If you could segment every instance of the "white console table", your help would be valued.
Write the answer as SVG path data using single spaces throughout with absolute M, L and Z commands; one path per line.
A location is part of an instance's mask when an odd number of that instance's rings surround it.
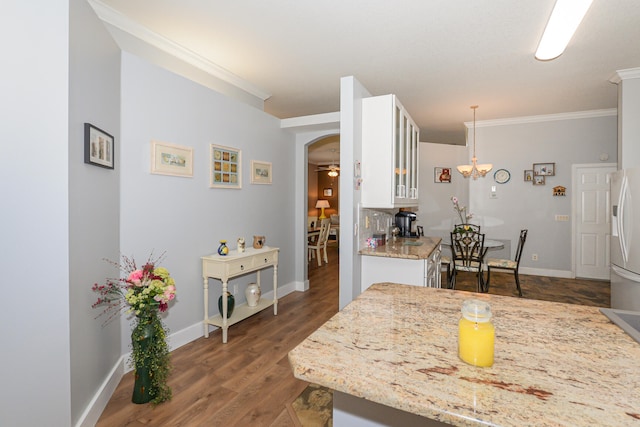
M 227 331 L 230 326 L 242 320 L 255 314 L 272 305 L 274 309 L 274 315 L 277 315 L 277 276 L 279 248 L 265 247 L 259 249 L 247 248 L 245 252 L 239 253 L 234 250 L 224 257 L 217 254 L 202 257 L 202 265 L 204 288 L 204 337 L 209 338 L 209 325 L 214 325 L 222 328 L 222 342 L 227 343 Z M 273 266 L 273 300 L 260 299 L 257 306 L 253 307 L 246 305 L 235 307 L 231 317 L 227 319 L 227 300 L 224 296 L 228 290 L 228 281 L 232 278 L 257 271 L 257 284 L 260 285 L 260 270 Z M 222 283 L 222 301 L 223 315 L 219 314 L 209 317 L 208 298 L 208 278 L 219 279 Z

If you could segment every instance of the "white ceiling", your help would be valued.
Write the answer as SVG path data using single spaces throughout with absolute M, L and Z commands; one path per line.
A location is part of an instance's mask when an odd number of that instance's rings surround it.
M 472 120 L 471 105 L 478 105 L 477 121 L 612 108 L 617 107 L 617 87 L 608 81 L 616 70 L 640 67 L 640 0 L 595 0 L 564 54 L 552 61 L 541 62 L 534 59 L 534 53 L 555 0 L 371 0 L 365 1 L 343 0 L 308 1 L 300 0 L 136 0 L 100 0 L 103 4 L 112 7 L 150 30 L 202 56 L 271 96 L 265 101 L 265 111 L 279 118 L 285 118 L 339 111 L 340 77 L 354 75 L 373 95 L 396 94 L 421 129 L 421 142 L 464 144 L 464 122 Z

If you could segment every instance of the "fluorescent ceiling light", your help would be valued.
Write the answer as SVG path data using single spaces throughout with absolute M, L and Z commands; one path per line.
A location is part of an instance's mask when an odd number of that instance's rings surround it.
M 554 59 L 562 54 L 585 15 L 593 0 L 557 0 L 535 54 L 535 58 L 539 60 L 549 60 Z

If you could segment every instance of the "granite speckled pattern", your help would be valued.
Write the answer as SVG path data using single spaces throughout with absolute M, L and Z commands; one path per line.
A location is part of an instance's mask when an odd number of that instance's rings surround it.
M 497 426 L 640 426 L 640 345 L 612 323 L 594 307 L 457 291 L 384 283 L 379 283 L 369 288 L 289 353 L 289 361 L 297 378 L 388 406 L 458 426 L 490 425 Z M 496 331 L 495 362 L 491 368 L 474 367 L 463 362 L 457 357 L 457 328 L 462 302 L 470 297 L 488 301 L 492 309 Z
M 395 243 L 390 239 L 385 245 L 374 248 L 366 248 L 359 251 L 359 254 L 363 255 L 410 259 L 428 259 L 435 249 L 439 247 L 442 239 L 437 237 L 419 237 L 417 238 L 397 238 Z M 423 243 L 420 245 L 415 245 L 415 243 Z

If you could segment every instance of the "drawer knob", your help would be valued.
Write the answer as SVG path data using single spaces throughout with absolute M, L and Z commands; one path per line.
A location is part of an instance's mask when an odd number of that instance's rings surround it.
M 240 268 L 242 270 L 244 270 L 244 265 L 241 265 Z
M 268 261 L 267 257 L 266 259 L 265 257 L 264 262 L 267 263 Z

